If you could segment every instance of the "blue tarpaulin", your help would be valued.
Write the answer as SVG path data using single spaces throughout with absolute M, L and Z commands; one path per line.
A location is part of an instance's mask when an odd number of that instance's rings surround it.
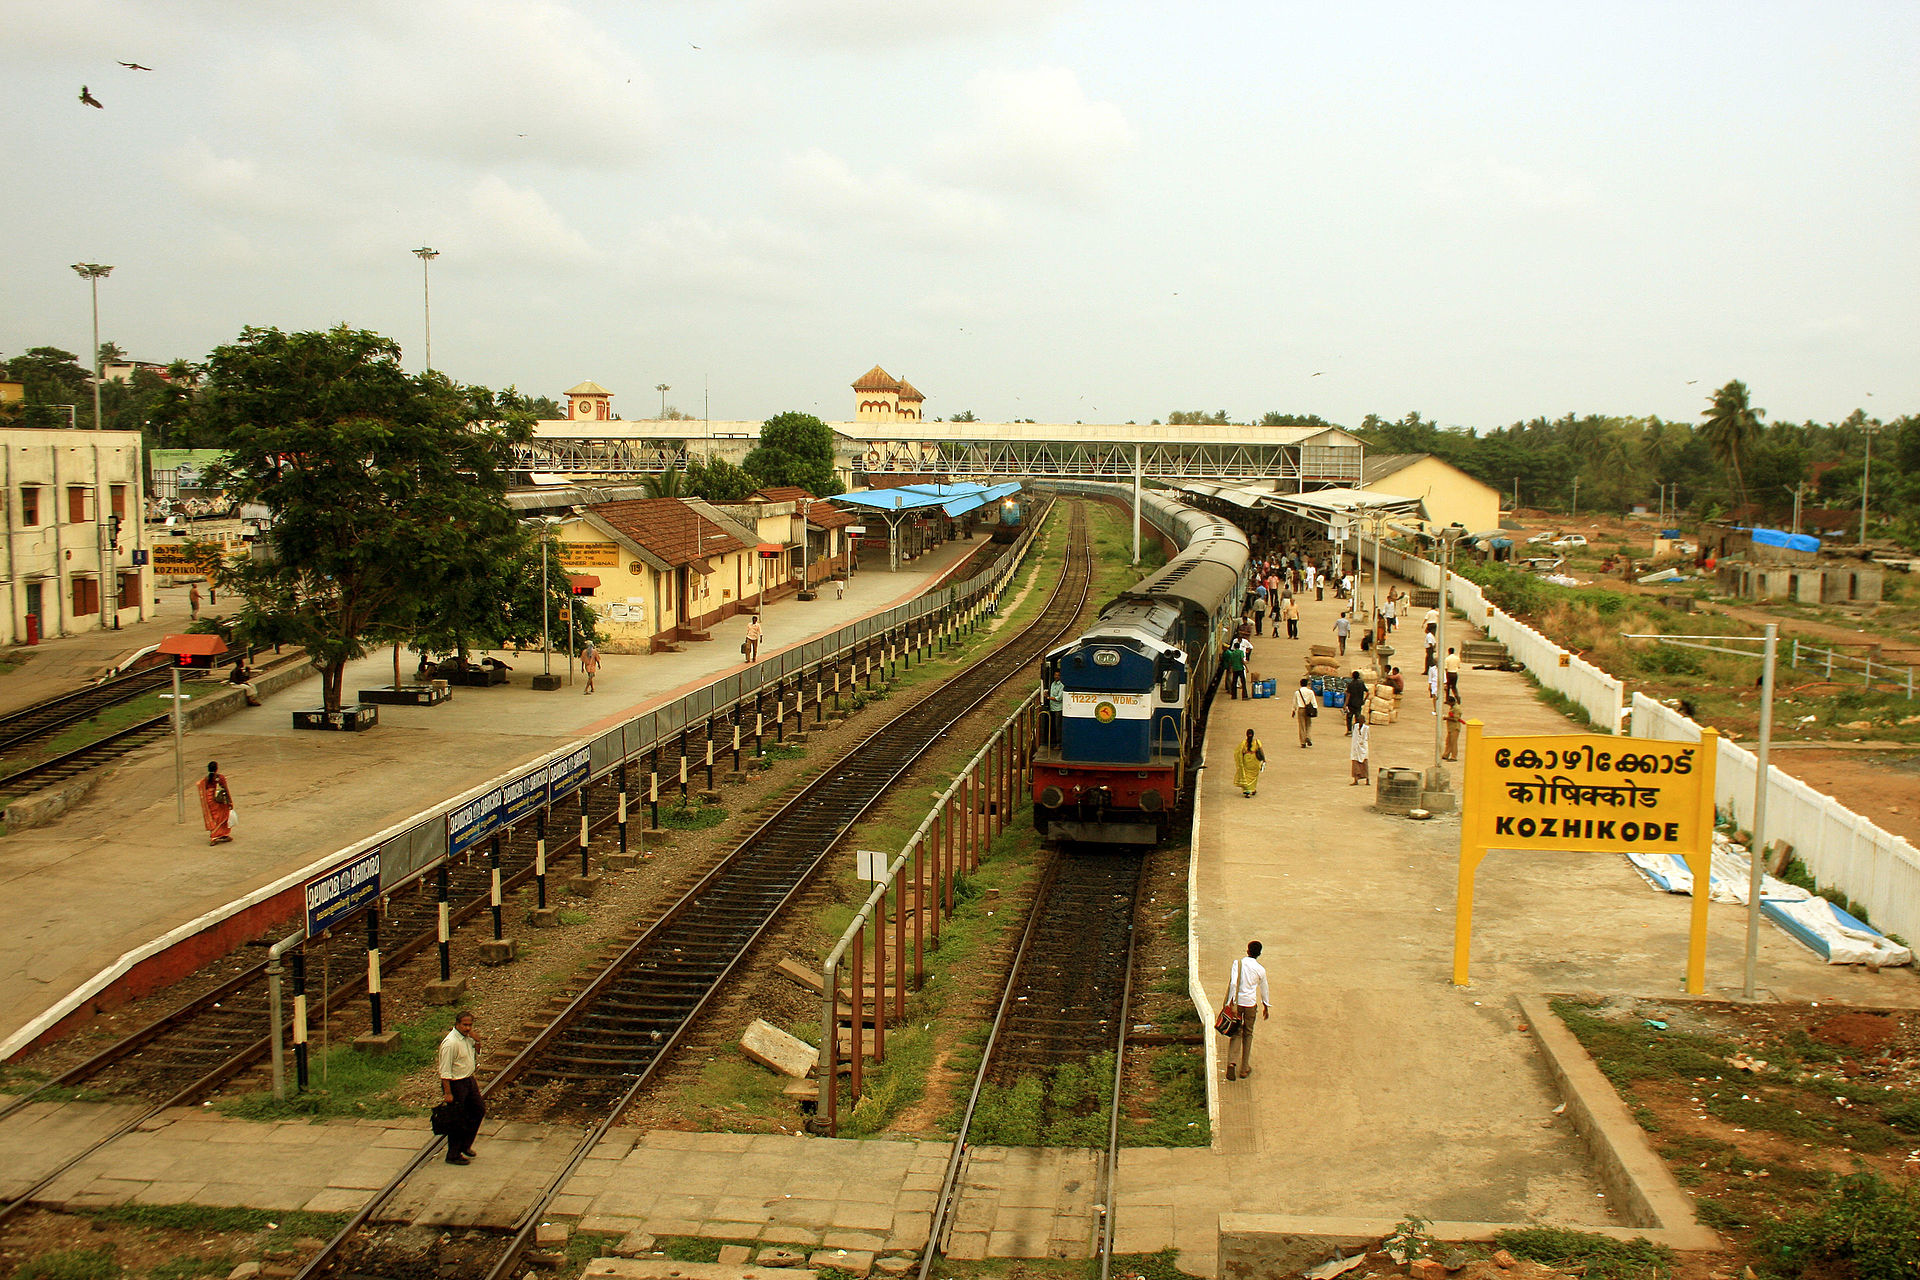
M 1805 534 L 1794 534 L 1779 530 L 1756 527 L 1747 530 L 1755 544 L 1809 553 L 1819 552 L 1821 545 L 1820 538 Z

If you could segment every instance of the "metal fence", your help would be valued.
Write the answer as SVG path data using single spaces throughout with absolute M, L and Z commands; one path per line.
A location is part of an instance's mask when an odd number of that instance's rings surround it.
M 1920 850 L 1903 838 L 1893 834 L 1770 763 L 1765 840 L 1785 840 L 1820 885 L 1833 887 L 1866 908 L 1876 928 L 1912 940 L 1920 938 Z M 1736 825 L 1751 821 L 1756 793 L 1757 757 L 1724 736 L 1719 738 L 1715 806 Z M 1699 724 L 1638 691 L 1632 695 L 1632 736 L 1657 740 L 1700 741 Z
M 1835 681 L 1837 669 L 1843 679 L 1850 674 L 1859 674 L 1863 687 L 1871 689 L 1877 682 L 1899 688 L 1904 687 L 1905 695 L 1911 701 L 1915 696 L 1915 670 L 1912 666 L 1883 661 L 1876 663 L 1871 654 L 1856 656 L 1825 647 L 1817 646 L 1796 638 L 1791 641 L 1791 650 L 1782 650 L 1780 654 L 1788 666 L 1803 671 L 1810 668 L 1823 671 L 1825 680 Z

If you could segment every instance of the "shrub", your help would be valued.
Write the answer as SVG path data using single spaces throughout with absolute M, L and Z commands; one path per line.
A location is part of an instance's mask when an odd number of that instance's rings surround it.
M 1828 1268 L 1851 1274 L 1857 1280 L 1905 1280 L 1920 1273 L 1920 1184 L 1896 1185 L 1869 1171 L 1843 1177 L 1821 1205 L 1763 1229 L 1759 1242 L 1768 1270 L 1780 1276 L 1797 1276 Z

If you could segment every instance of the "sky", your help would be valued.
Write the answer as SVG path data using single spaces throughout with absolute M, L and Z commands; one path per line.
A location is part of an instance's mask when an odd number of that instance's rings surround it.
M 430 268 L 432 364 L 458 380 L 554 396 L 585 378 L 610 388 L 622 417 L 652 417 L 665 402 L 695 416 L 758 420 L 791 409 L 850 419 L 853 381 L 876 363 L 920 389 L 928 418 L 972 411 L 984 420 L 1146 422 L 1178 409 L 1308 413 L 1354 426 L 1369 412 L 1482 429 L 1572 412 L 1698 419 L 1713 388 L 1738 377 L 1774 421 L 1837 421 L 1858 407 L 1885 420 L 1920 408 L 1920 4 L 1858 3 L 1070 3 L 1065 0 L 781 0 L 516 3 L 505 0 L 334 0 L 314 6 L 1 0 L 0 86 L 11 197 L 0 205 L 0 357 L 44 344 L 84 353 L 90 342 L 89 291 L 70 263 L 113 264 L 100 289 L 101 335 L 141 360 L 200 359 L 246 327 L 375 329 L 401 343 L 410 368 L 425 365 L 422 246 L 440 251 Z

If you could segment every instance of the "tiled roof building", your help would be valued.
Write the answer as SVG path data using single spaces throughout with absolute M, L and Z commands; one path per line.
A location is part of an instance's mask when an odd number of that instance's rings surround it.
M 856 393 L 856 420 L 884 422 L 921 421 L 924 396 L 909 384 L 890 375 L 881 367 L 876 365 L 852 385 Z

